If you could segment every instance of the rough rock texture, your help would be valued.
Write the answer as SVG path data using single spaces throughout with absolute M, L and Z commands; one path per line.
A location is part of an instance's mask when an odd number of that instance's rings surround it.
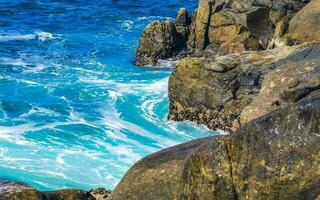
M 184 42 L 183 37 L 178 33 L 175 25 L 173 22 L 167 21 L 162 22 L 160 21 L 156 21 L 151 24 L 145 29 L 139 42 L 138 47 L 136 51 L 136 65 L 140 65 L 138 66 L 149 64 L 155 64 L 160 59 L 170 58 L 179 52 L 183 46 Z
M 0 200 L 18 200 L 22 199 L 27 200 L 42 200 L 44 197 L 40 192 L 33 188 L 26 185 L 22 183 L 18 183 L 7 181 L 1 181 L 0 179 Z
M 32 187 L 26 185 L 22 183 L 18 183 L 9 181 L 4 181 L 0 180 L 0 200 L 106 200 L 110 196 L 105 194 L 107 193 L 110 194 L 110 191 L 104 190 L 104 196 L 97 195 L 99 190 L 99 194 L 102 194 L 102 189 L 96 190 L 91 191 L 92 195 L 88 192 L 82 191 L 83 190 L 69 189 L 60 190 L 49 192 L 41 192 Z
M 244 107 L 250 104 L 254 98 L 258 95 L 263 80 L 266 74 L 267 74 L 276 68 L 285 64 L 301 61 L 305 61 L 319 58 L 320 52 L 320 43 L 311 43 L 298 46 L 286 46 L 270 50 L 257 52 L 245 52 L 238 54 L 232 54 L 211 59 L 205 58 L 195 58 L 185 59 L 179 62 L 177 67 L 170 77 L 169 86 L 170 112 L 168 118 L 171 120 L 183 121 L 181 120 L 189 120 L 199 124 L 204 124 L 211 128 L 216 128 L 229 131 L 233 131 L 240 127 L 240 115 Z
M 304 0 L 278 0 L 274 1 L 266 0 L 245 0 L 241 1 L 235 0 L 199 0 L 198 6 L 190 18 L 187 12 L 184 8 L 180 9 L 175 22 L 155 22 L 149 25 L 145 30 L 140 40 L 136 55 L 136 65 L 154 64 L 160 59 L 164 59 L 172 57 L 176 55 L 183 49 L 183 55 L 194 56 L 206 56 L 211 57 L 217 55 L 223 55 L 235 53 L 239 53 L 244 51 L 261 50 L 283 46 L 289 43 L 288 37 L 283 37 L 287 32 L 290 19 L 301 9 L 305 6 L 308 1 Z M 292 30 L 292 35 L 297 35 L 310 38 L 313 33 L 317 32 L 318 28 L 309 29 L 314 24 L 318 24 L 319 19 L 317 8 L 304 8 L 290 23 L 290 30 Z M 310 22 L 301 27 L 314 31 L 307 36 L 303 36 L 299 24 L 307 18 L 311 18 Z M 318 3 L 313 2 L 309 7 L 314 6 Z M 170 39 L 175 38 L 176 43 Z M 173 29 L 174 23 L 176 31 Z M 163 26 L 166 26 L 165 31 Z M 304 39 L 308 41 L 311 39 Z
M 108 190 L 104 188 L 96 188 L 98 189 L 91 190 L 90 193 L 93 197 L 94 196 L 96 200 L 108 200 L 112 192 L 110 191 L 112 190 Z
M 191 22 L 191 20 L 188 14 L 186 9 L 185 8 L 181 8 L 178 13 L 177 15 L 175 24 L 178 34 L 180 34 L 181 40 L 182 40 L 184 44 L 182 45 L 186 46 L 186 42 L 190 32 L 189 31 L 189 26 Z
M 295 102 L 311 93 L 316 90 L 320 90 L 320 56 L 318 60 L 313 60 L 302 62 L 288 64 L 281 67 L 273 71 L 267 75 L 263 82 L 261 91 L 258 96 L 254 98 L 253 102 L 242 110 L 240 118 L 241 120 L 241 124 L 244 124 L 250 121 L 266 114 L 281 107 L 283 107 L 291 103 Z
M 290 20 L 289 25 L 288 36 L 291 40 L 295 40 L 299 43 L 314 41 L 319 41 L 320 39 L 320 0 L 313 0 L 301 10 Z
M 172 199 L 195 200 L 199 199 L 236 200 L 246 199 L 251 200 L 272 200 L 276 199 L 305 200 L 313 200 L 320 196 L 320 95 L 319 91 L 315 91 L 298 102 L 264 116 L 247 124 L 234 133 L 226 136 L 211 137 L 193 141 L 158 152 L 141 160 L 129 170 L 116 188 L 112 197 L 113 200 L 136 199 L 157 199 L 161 200 Z

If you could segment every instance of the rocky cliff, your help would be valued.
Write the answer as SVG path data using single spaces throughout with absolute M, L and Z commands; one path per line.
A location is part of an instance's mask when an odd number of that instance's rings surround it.
M 320 0 L 314 0 L 310 2 L 304 1 L 284 1 L 280 0 L 274 1 L 244 1 L 220 0 L 216 1 L 200 0 L 198 7 L 190 17 L 184 9 L 180 9 L 175 23 L 171 22 L 155 22 L 146 28 L 140 40 L 136 56 L 136 64 L 155 64 L 160 59 L 171 57 L 176 59 L 187 58 L 180 61 L 170 78 L 169 87 L 170 109 L 168 120 L 189 120 L 199 124 L 204 124 L 213 129 L 221 129 L 229 131 L 234 131 L 253 117 L 245 119 L 247 115 L 260 116 L 267 113 L 247 107 L 258 95 L 262 87 L 263 81 L 266 75 L 276 68 L 286 64 L 317 59 L 320 53 L 319 44 L 315 42 L 320 40 Z M 277 102 L 269 102 L 272 106 L 281 107 Z M 171 29 L 162 27 L 170 25 Z M 163 51 L 169 54 L 158 53 Z

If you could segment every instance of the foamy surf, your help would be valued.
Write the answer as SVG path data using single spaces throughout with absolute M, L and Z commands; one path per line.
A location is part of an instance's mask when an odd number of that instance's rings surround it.
M 0 34 L 0 42 L 18 41 L 25 40 L 35 40 L 44 41 L 56 39 L 61 38 L 61 35 L 57 34 L 55 35 L 51 33 L 47 32 L 40 31 L 36 31 L 36 32 L 29 34 L 18 34 L 14 33 L 10 35 Z

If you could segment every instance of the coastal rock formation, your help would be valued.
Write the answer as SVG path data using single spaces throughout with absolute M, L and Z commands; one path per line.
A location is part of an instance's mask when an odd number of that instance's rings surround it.
M 288 29 L 288 37 L 292 40 L 299 43 L 315 41 L 320 41 L 320 0 L 313 0 L 307 5 L 302 9 L 290 20 Z
M 218 57 L 214 59 L 202 58 L 191 58 L 180 61 L 171 76 L 169 82 L 169 90 L 170 108 L 169 119 L 178 121 L 189 120 L 199 124 L 204 124 L 213 129 L 220 129 L 230 131 L 234 131 L 240 127 L 240 115 L 243 109 L 252 102 L 255 97 L 259 94 L 262 82 L 265 76 L 273 70 L 283 65 L 302 61 L 306 61 L 319 58 L 320 52 L 320 43 L 310 43 L 308 44 L 293 46 L 286 46 L 270 50 L 246 52 Z M 285 89 L 285 85 L 282 84 L 277 87 Z M 278 79 L 283 79 L 279 74 Z M 318 73 L 315 77 L 319 77 Z
M 207 0 L 199 0 L 198 6 L 190 18 L 184 8 L 180 9 L 175 22 L 155 22 L 149 25 L 144 31 L 140 40 L 136 55 L 136 65 L 154 64 L 160 59 L 170 58 L 176 55 L 183 49 L 189 57 L 200 56 L 212 57 L 218 55 L 224 55 L 246 51 L 258 51 L 283 46 L 290 43 L 289 38 L 294 42 L 299 39 L 306 42 L 311 41 L 312 37 L 318 37 L 319 5 L 315 0 L 302 10 L 308 1 L 303 0 L 291 1 L 284 0 L 270 1 L 261 0 L 257 1 L 249 0 L 244 1 L 226 0 L 219 0 L 215 1 Z M 301 30 L 312 30 L 307 36 L 303 35 Z M 308 21 L 302 27 L 303 21 Z M 287 33 L 289 28 L 290 36 Z M 295 15 L 300 10 L 299 14 Z M 188 47 L 186 49 L 181 47 Z M 291 20 L 294 15 L 295 17 Z
M 144 31 L 140 40 L 139 45 L 136 51 L 136 65 L 156 64 L 159 59 L 163 59 L 172 57 L 180 51 L 183 46 L 184 42 L 183 37 L 177 31 L 175 24 L 169 21 L 160 22 L 162 21 L 156 21 L 148 26 Z
M 88 192 L 80 190 L 72 189 L 66 189 L 48 192 L 41 192 L 34 188 L 22 183 L 13 182 L 9 181 L 0 181 L 0 200 L 107 200 L 111 192 L 107 190 L 101 188 Z
M 313 200 L 320 196 L 320 136 L 320 95 L 319 90 L 311 93 L 296 103 L 275 111 L 248 123 L 233 134 L 222 136 L 212 137 L 196 140 L 158 152 L 139 161 L 130 169 L 115 189 L 112 200 L 137 199 L 154 200 L 179 199 L 184 200 L 191 199 L 195 200 L 212 199 L 223 200 L 221 199 L 238 200 L 244 199 L 253 200 L 261 199 L 266 200 L 280 199 L 303 200 Z

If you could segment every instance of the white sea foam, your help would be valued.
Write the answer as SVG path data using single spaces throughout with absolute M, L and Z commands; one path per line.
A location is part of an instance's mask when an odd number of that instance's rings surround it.
M 164 60 L 159 60 L 157 64 L 155 65 L 145 65 L 144 67 L 155 69 L 168 69 L 175 68 L 178 62 L 178 60 L 175 60 L 168 59 Z
M 36 31 L 36 32 L 28 34 L 13 33 L 9 35 L 1 34 L 0 35 L 0 42 L 16 41 L 23 40 L 35 40 L 44 41 L 61 38 L 61 35 L 59 34 L 55 34 L 55 35 L 51 33 L 47 32 L 40 31 Z
M 127 31 L 131 30 L 134 24 L 134 22 L 130 20 L 126 20 L 122 22 L 121 27 L 127 30 Z
M 175 19 L 170 17 L 156 16 L 142 16 L 144 17 L 140 17 L 136 18 L 139 20 L 137 21 L 146 20 L 169 20 L 173 21 Z

